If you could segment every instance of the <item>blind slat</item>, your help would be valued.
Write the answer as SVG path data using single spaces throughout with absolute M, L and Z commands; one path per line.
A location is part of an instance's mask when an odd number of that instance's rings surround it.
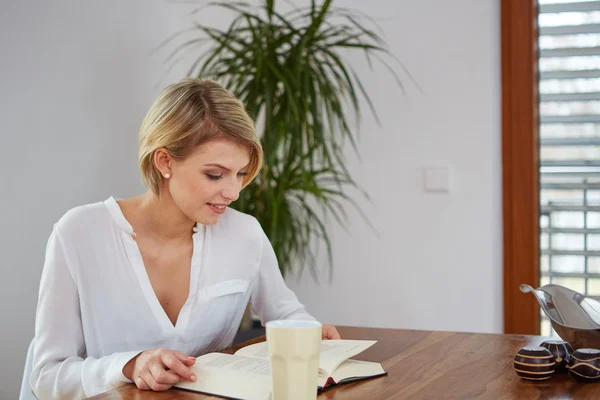
M 594 47 L 571 47 L 567 48 L 545 49 L 541 49 L 539 52 L 540 57 L 544 58 L 549 57 L 566 57 L 589 56 L 595 56 L 600 55 L 600 46 Z
M 566 272 L 560 272 L 550 271 L 544 274 L 544 275 L 548 276 L 557 277 L 567 277 L 588 278 L 599 278 L 600 274 L 596 273 L 586 272 L 588 273 Z M 589 294 L 588 293 L 588 297 L 598 300 L 600 296 L 589 296 Z
M 600 69 L 592 69 L 588 70 L 567 70 L 545 71 L 540 71 L 540 79 L 544 80 L 553 79 L 573 79 L 600 78 Z
M 592 205 L 542 205 L 541 208 L 541 212 L 545 214 L 549 213 L 553 211 L 587 211 L 600 212 L 600 206 Z
M 539 164 L 543 167 L 600 167 L 600 160 L 541 160 Z
M 550 4 L 542 4 L 538 6 L 538 11 L 540 14 L 545 13 L 551 13 L 574 12 L 581 12 L 596 11 L 600 10 L 600 1 L 591 1 L 587 2 L 578 2 Z
M 557 116 L 553 116 L 542 115 L 540 118 L 540 122 L 544 124 L 549 124 L 564 123 L 568 124 L 573 123 L 600 123 L 600 115 L 577 115 Z
M 560 102 L 583 101 L 596 101 L 600 100 L 600 92 L 586 92 L 582 93 L 540 93 L 540 101 L 547 102 Z
M 542 255 L 568 255 L 591 256 L 596 256 L 596 257 L 600 256 L 600 251 L 592 251 L 588 250 L 588 251 L 565 250 L 553 250 L 555 249 L 550 250 L 544 249 L 540 251 Z
M 559 183 L 541 182 L 540 185 L 541 189 L 562 190 L 600 190 L 600 183 L 581 183 L 563 182 Z
M 540 171 L 542 178 L 545 176 L 554 176 L 552 177 L 562 176 L 570 178 L 576 177 L 579 178 L 584 178 L 588 177 L 596 179 L 600 178 L 600 171 L 566 171 L 563 169 L 543 167 Z
M 588 228 L 541 228 L 541 232 L 544 233 L 560 233 L 581 234 L 600 234 L 600 229 Z
M 600 137 L 585 137 L 583 138 L 541 138 L 539 143 L 543 146 L 595 146 L 600 145 Z
M 600 24 L 582 24 L 578 25 L 566 25 L 562 26 L 540 27 L 539 30 L 539 34 L 543 36 L 546 35 L 568 35 L 581 34 L 600 33 Z

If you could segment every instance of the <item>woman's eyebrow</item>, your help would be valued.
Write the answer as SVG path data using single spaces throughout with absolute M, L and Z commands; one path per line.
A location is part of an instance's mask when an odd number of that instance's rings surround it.
M 208 163 L 210 164 L 206 164 L 203 166 L 208 166 L 217 167 L 222 169 L 228 172 L 230 172 L 232 171 L 228 168 L 220 164 L 216 163 Z

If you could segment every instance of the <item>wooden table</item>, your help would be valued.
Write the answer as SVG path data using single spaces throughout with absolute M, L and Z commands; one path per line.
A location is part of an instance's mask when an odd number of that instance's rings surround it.
M 388 399 L 530 399 L 600 399 L 600 384 L 585 384 L 576 382 L 566 375 L 557 375 L 546 381 L 538 382 L 524 381 L 514 373 L 512 359 L 519 348 L 528 345 L 538 345 L 546 338 L 538 336 L 444 332 L 342 327 L 338 328 L 343 338 L 379 340 L 376 344 L 355 358 L 363 360 L 380 362 L 389 375 L 364 381 L 347 384 L 320 394 L 317 400 L 334 399 L 367 399 L 371 400 Z M 205 399 L 214 397 L 173 389 L 163 392 L 140 391 L 133 385 L 127 385 L 92 398 L 96 400 L 116 400 L 127 399 L 144 400 Z M 264 337 L 242 344 L 241 346 L 264 340 Z

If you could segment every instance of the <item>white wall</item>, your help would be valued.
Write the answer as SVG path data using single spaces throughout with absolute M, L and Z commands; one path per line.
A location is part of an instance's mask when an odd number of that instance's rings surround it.
M 363 62 L 357 60 L 357 67 L 371 91 L 382 121 L 381 129 L 368 117 L 363 123 L 361 144 L 362 164 L 351 158 L 350 167 L 373 199 L 373 207 L 361 202 L 381 235 L 377 239 L 356 216 L 351 219 L 351 233 L 334 230 L 335 270 L 333 285 L 315 286 L 308 276 L 291 284 L 316 317 L 337 324 L 484 331 L 501 331 L 501 285 L 499 15 L 497 0 L 472 0 L 370 1 L 367 10 L 361 1 L 339 0 L 339 4 L 361 7 L 373 15 L 390 19 L 381 23 L 394 53 L 406 63 L 423 90 L 423 94 L 408 83 L 406 98 L 392 85 L 384 72 L 370 73 Z M 115 196 L 133 196 L 143 189 L 136 168 L 136 136 L 142 117 L 161 87 L 184 75 L 183 64 L 165 77 L 164 53 L 150 54 L 159 42 L 191 22 L 188 12 L 192 7 L 161 0 L 97 1 L 59 0 L 49 2 L 24 0 L 0 3 L 0 115 L 3 151 L 0 157 L 0 297 L 0 355 L 3 360 L 0 377 L 0 399 L 17 397 L 27 344 L 33 335 L 34 315 L 45 244 L 53 223 L 70 207 Z M 441 163 L 454 167 L 456 188 L 447 196 L 422 193 L 422 166 Z M 226 23 L 228 15 L 212 13 L 201 20 Z
M 337 324 L 400 328 L 494 332 L 502 332 L 502 232 L 501 209 L 500 64 L 499 2 L 495 0 L 474 0 L 368 1 L 353 0 L 344 2 L 385 20 L 380 22 L 394 54 L 403 61 L 422 89 L 422 94 L 408 81 L 406 97 L 396 88 L 383 68 L 371 74 L 363 61 L 359 72 L 373 96 L 382 124 L 381 129 L 368 117 L 362 125 L 360 150 L 363 161 L 359 163 L 354 156 L 349 161 L 351 170 L 372 198 L 372 205 L 364 200 L 359 202 L 381 235 L 377 238 L 355 212 L 350 220 L 350 233 L 338 228 L 334 232 L 334 275 L 332 285 L 316 285 L 306 272 L 300 280 L 288 279 L 292 287 L 314 315 L 323 321 Z M 423 167 L 447 164 L 453 169 L 454 187 L 449 194 L 423 192 Z
M 190 23 L 187 13 L 190 7 L 161 0 L 101 0 L 93 1 L 65 0 L 45 1 L 22 0 L 0 3 L 0 122 L 2 155 L 0 159 L 0 274 L 0 291 L 2 298 L 0 305 L 0 357 L 2 361 L 0 377 L 0 400 L 17 398 L 27 345 L 33 334 L 35 307 L 46 242 L 55 221 L 67 210 L 76 205 L 102 200 L 112 195 L 123 197 L 133 196 L 143 189 L 137 170 L 137 133 L 144 114 L 161 87 L 171 79 L 182 76 L 183 68 L 164 78 L 166 70 L 163 60 L 165 53 L 151 56 L 151 51 L 164 39 Z

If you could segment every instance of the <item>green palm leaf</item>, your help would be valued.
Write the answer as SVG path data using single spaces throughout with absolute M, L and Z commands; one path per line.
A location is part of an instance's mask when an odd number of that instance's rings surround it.
M 238 210 L 256 216 L 274 247 L 283 274 L 308 268 L 313 278 L 319 280 L 314 243 L 319 241 L 326 246 L 330 280 L 333 262 L 329 226 L 330 217 L 341 226 L 346 227 L 348 206 L 352 207 L 372 226 L 356 201 L 346 193 L 349 188 L 357 189 L 367 198 L 366 194 L 351 177 L 345 166 L 343 148 L 348 141 L 358 154 L 357 129 L 351 129 L 347 116 L 351 113 L 359 123 L 361 113 L 361 97 L 365 100 L 371 113 L 377 118 L 376 109 L 358 75 L 342 56 L 342 52 L 360 51 L 365 54 L 370 66 L 373 59 L 381 62 L 391 73 L 401 87 L 397 74 L 383 58 L 391 56 L 382 37 L 363 22 L 376 25 L 373 20 L 357 11 L 333 6 L 333 0 L 325 0 L 319 4 L 314 0 L 305 8 L 293 6 L 286 14 L 276 10 L 276 0 L 261 0 L 259 6 L 253 3 L 216 0 L 204 5 L 226 9 L 236 14 L 228 28 L 223 30 L 201 24 L 194 25 L 203 37 L 186 41 L 177 47 L 169 57 L 205 46 L 192 64 L 188 75 L 219 81 L 245 103 L 252 117 L 262 122 L 261 140 L 265 153 L 265 166 L 255 181 L 244 190 L 234 205 Z

